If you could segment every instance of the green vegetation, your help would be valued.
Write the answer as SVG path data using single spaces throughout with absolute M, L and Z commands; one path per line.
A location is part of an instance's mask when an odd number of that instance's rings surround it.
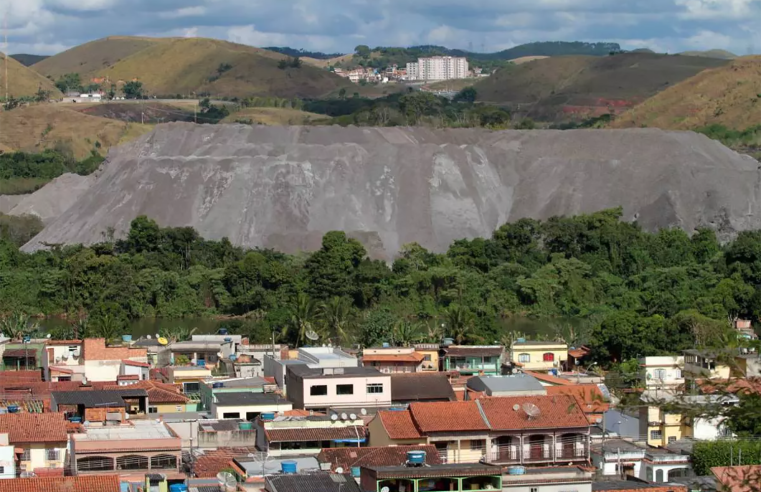
M 714 124 L 697 129 L 696 131 L 721 142 L 728 147 L 738 151 L 747 152 L 757 157 L 761 157 L 761 125 L 755 125 L 743 130 L 735 130 L 720 124 Z
M 697 476 L 704 476 L 711 475 L 711 468 L 716 467 L 722 467 L 736 465 L 741 461 L 743 465 L 754 465 L 761 464 L 761 442 L 754 440 L 732 440 L 730 441 L 721 440 L 717 441 L 697 441 L 694 445 L 692 455 L 692 465 Z
M 474 88 L 466 88 L 452 101 L 429 92 L 419 91 L 391 95 L 383 98 L 371 99 L 357 97 L 326 100 L 308 101 L 304 102 L 304 110 L 335 117 L 329 123 L 336 123 L 341 125 L 380 126 L 426 125 L 438 127 L 473 127 L 506 128 L 510 122 L 510 114 L 504 109 L 494 106 L 473 103 L 476 93 Z
M 392 265 L 368 259 L 363 245 L 340 232 L 327 233 L 318 252 L 293 256 L 269 250 L 245 250 L 222 241 L 205 241 L 191 228 L 162 228 L 146 217 L 135 218 L 127 238 L 86 247 L 69 246 L 27 255 L 10 243 L 0 241 L 0 312 L 59 313 L 90 313 L 92 318 L 189 317 L 219 315 L 245 316 L 236 329 L 263 343 L 275 331 L 284 342 L 301 342 L 310 330 L 328 338 L 370 344 L 394 340 L 402 344 L 451 336 L 464 343 L 490 343 L 515 338 L 501 327 L 502 317 L 529 316 L 549 319 L 556 327 L 557 337 L 573 344 L 589 344 L 598 363 L 606 367 L 641 356 L 671 353 L 695 346 L 724 346 L 731 331 L 726 320 L 736 316 L 756 318 L 761 312 L 761 231 L 745 232 L 723 248 L 710 230 L 699 230 L 691 237 L 676 228 L 648 234 L 634 224 L 620 222 L 621 209 L 568 218 L 554 218 L 543 222 L 525 219 L 498 228 L 490 239 L 456 240 L 445 253 L 435 254 L 416 244 L 405 245 Z M 575 319 L 572 327 L 554 320 Z
M 105 159 L 94 150 L 89 157 L 81 161 L 77 161 L 70 157 L 70 153 L 54 150 L 45 150 L 40 153 L 28 153 L 20 152 L 0 154 L 0 194 L 23 194 L 35 191 L 52 180 L 66 173 L 74 173 L 82 175 L 87 175 L 95 171 Z

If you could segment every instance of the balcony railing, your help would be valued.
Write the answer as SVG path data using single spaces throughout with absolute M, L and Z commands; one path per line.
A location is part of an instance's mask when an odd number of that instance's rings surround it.
M 553 449 L 552 443 L 541 443 L 519 445 L 517 444 L 509 444 L 492 447 L 486 456 L 487 461 L 491 463 L 507 464 L 552 462 L 559 461 L 565 462 L 572 461 L 584 461 L 588 459 L 589 453 L 589 448 L 586 442 L 574 442 L 556 443 Z

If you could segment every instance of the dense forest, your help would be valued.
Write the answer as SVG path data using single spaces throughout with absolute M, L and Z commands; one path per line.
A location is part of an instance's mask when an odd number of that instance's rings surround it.
M 515 316 L 544 318 L 555 327 L 555 336 L 575 345 L 586 343 L 594 349 L 595 358 L 604 366 L 642 356 L 676 351 L 688 347 L 726 344 L 731 319 L 740 316 L 759 317 L 761 306 L 761 231 L 743 232 L 730 244 L 720 246 L 712 230 L 700 229 L 691 236 L 676 228 L 648 234 L 634 224 L 620 221 L 621 209 L 567 218 L 554 218 L 543 222 L 525 219 L 499 227 L 490 239 L 456 240 L 445 253 L 437 254 L 415 244 L 406 245 L 392 264 L 368 259 L 363 245 L 340 232 L 327 233 L 318 252 L 292 256 L 269 250 L 243 250 L 226 241 L 207 241 L 190 228 L 161 228 L 146 216 L 135 219 L 127 236 L 117 241 L 104 235 L 104 242 L 90 247 L 68 246 L 26 255 L 9 241 L 0 242 L 0 311 L 44 315 L 65 315 L 74 322 L 83 318 L 125 321 L 139 317 L 242 316 L 236 328 L 262 342 L 274 332 L 285 342 L 299 343 L 310 328 L 342 344 L 390 341 L 402 345 L 418 340 L 439 340 L 444 334 L 465 343 L 507 343 L 521 334 L 504 332 L 502 319 Z

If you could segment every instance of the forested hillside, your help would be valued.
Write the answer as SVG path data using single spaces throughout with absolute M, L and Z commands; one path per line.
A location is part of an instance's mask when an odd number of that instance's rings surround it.
M 125 240 L 104 237 L 105 242 L 91 247 L 71 246 L 26 255 L 8 241 L 0 248 L 0 310 L 32 313 L 103 316 L 125 321 L 129 318 L 201 316 L 216 314 L 249 315 L 241 329 L 259 341 L 268 340 L 273 331 L 288 343 L 300 342 L 306 329 L 314 329 L 343 343 L 358 342 L 369 344 L 392 340 L 401 344 L 416 340 L 437 340 L 444 334 L 469 343 L 509 342 L 516 334 L 505 333 L 500 322 L 503 317 L 522 315 L 560 320 L 575 319 L 575 324 L 556 322 L 557 336 L 574 345 L 589 343 L 601 364 L 675 351 L 695 345 L 724 344 L 731 317 L 761 315 L 761 231 L 741 233 L 735 242 L 722 247 L 711 230 L 699 230 L 691 237 L 681 230 L 663 230 L 655 234 L 645 233 L 635 224 L 620 222 L 621 209 L 570 218 L 556 218 L 543 222 L 526 219 L 499 227 L 490 239 L 456 240 L 445 254 L 434 254 L 415 244 L 407 245 L 392 265 L 367 259 L 364 247 L 341 232 L 326 233 L 320 251 L 292 256 L 269 250 L 242 250 L 225 241 L 205 241 L 191 228 L 162 229 L 145 216 L 135 219 Z

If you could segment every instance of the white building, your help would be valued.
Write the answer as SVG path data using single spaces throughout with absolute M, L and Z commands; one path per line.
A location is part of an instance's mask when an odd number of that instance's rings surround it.
M 417 62 L 412 62 L 407 64 L 407 80 L 417 80 L 430 81 L 439 80 L 462 79 L 468 77 L 469 69 L 467 59 L 463 57 L 439 56 L 427 58 L 419 58 Z
M 16 477 L 16 473 L 15 462 L 16 464 L 14 446 L 9 443 L 9 437 L 8 433 L 2 433 L 0 436 L 0 479 L 8 479 Z
M 672 393 L 681 389 L 685 382 L 683 371 L 685 360 L 684 356 L 672 355 L 674 356 L 655 356 L 640 358 L 639 361 L 641 377 L 644 381 L 648 390 L 666 390 L 665 393 Z

